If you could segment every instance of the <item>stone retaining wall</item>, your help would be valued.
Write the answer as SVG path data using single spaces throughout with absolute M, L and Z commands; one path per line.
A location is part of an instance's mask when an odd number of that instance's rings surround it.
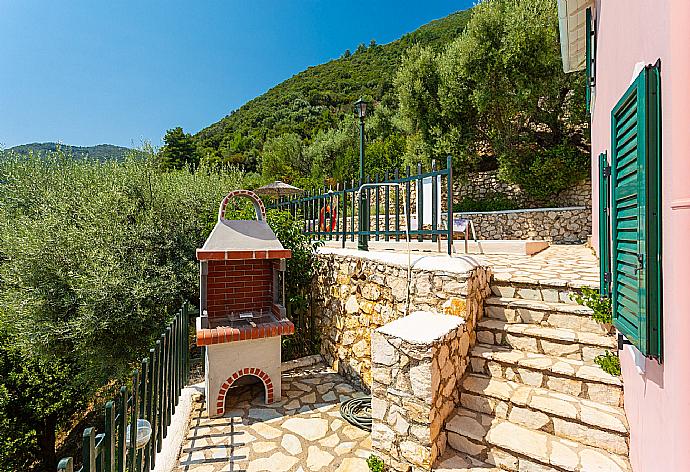
M 526 208 L 533 208 L 547 206 L 551 207 L 588 206 L 592 204 L 591 179 L 586 179 L 560 192 L 547 200 L 540 200 L 530 197 L 517 185 L 504 182 L 498 178 L 498 171 L 470 173 L 466 180 L 456 178 L 454 185 L 454 201 L 457 202 L 465 198 L 480 200 L 495 194 L 501 194 L 517 202 Z
M 430 312 L 416 312 L 374 331 L 372 335 L 373 386 L 372 391 L 372 445 L 377 454 L 394 470 L 430 470 L 436 459 L 442 455 L 446 446 L 447 438 L 444 428 L 446 421 L 459 403 L 459 394 L 462 378 L 468 363 L 468 352 L 472 341 L 472 334 L 461 317 L 441 315 Z
M 465 180 L 455 175 L 453 186 L 453 201 L 457 203 L 464 199 L 481 200 L 497 195 L 502 195 L 515 202 L 522 208 L 557 207 L 584 206 L 591 207 L 592 199 L 591 180 L 588 178 L 558 193 L 547 199 L 542 200 L 531 197 L 517 185 L 505 182 L 498 178 L 498 171 L 489 171 L 485 172 L 470 173 Z M 412 180 L 411 189 L 411 205 L 414 213 L 417 189 L 417 182 Z M 441 179 L 442 206 L 445 210 L 447 190 L 445 179 Z
M 322 267 L 314 282 L 315 301 L 314 306 L 317 327 L 321 337 L 321 353 L 327 364 L 365 390 L 370 390 L 372 385 L 371 360 L 371 332 L 376 329 L 411 312 L 420 310 L 451 313 L 465 318 L 472 345 L 475 341 L 474 328 L 483 311 L 483 301 L 489 293 L 490 269 L 474 266 L 465 271 L 457 272 L 441 269 L 433 271 L 428 264 L 422 270 L 419 265 L 411 270 L 409 289 L 410 307 L 407 311 L 408 283 L 408 271 L 405 265 L 406 256 L 399 254 L 397 262 L 388 262 L 350 254 L 337 249 L 327 253 L 324 247 L 318 257 Z
M 545 240 L 560 244 L 581 244 L 586 242 L 592 231 L 591 214 L 591 208 L 581 207 L 573 207 L 569 208 L 551 208 L 531 210 L 520 210 L 497 212 L 478 212 L 456 214 L 473 220 L 478 239 L 491 240 Z

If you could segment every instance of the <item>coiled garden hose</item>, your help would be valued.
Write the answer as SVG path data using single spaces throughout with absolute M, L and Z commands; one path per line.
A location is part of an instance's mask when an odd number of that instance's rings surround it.
M 351 424 L 359 428 L 370 432 L 372 428 L 371 405 L 371 396 L 364 396 L 355 398 L 342 402 L 340 408 L 340 412 L 342 417 Z

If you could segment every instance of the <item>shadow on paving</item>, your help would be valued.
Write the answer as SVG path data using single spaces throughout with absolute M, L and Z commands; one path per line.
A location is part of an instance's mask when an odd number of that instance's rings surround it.
M 356 390 L 341 376 L 321 364 L 282 373 L 282 399 L 267 406 L 263 401 L 264 395 L 263 384 L 257 383 L 233 386 L 226 396 L 226 414 L 219 418 L 207 418 L 203 398 L 195 400 L 187 436 L 182 448 L 177 471 L 182 472 L 258 471 L 287 472 L 314 471 L 367 472 L 366 458 L 371 454 L 370 434 L 351 425 L 341 418 L 339 408 L 342 401 L 365 394 Z

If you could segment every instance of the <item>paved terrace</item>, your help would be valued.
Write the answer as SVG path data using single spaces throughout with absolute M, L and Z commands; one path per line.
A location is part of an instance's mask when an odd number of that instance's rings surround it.
M 599 270 L 598 261 L 591 248 L 581 245 L 554 245 L 532 256 L 520 255 L 491 254 L 485 255 L 469 255 L 492 267 L 495 281 L 500 282 L 523 283 L 538 283 L 555 286 L 566 284 L 570 287 L 577 288 L 586 287 L 599 288 Z
M 443 252 L 437 252 L 435 243 L 411 244 L 411 261 L 415 269 L 430 270 L 465 271 L 469 265 L 491 266 L 495 281 L 501 283 L 523 283 L 528 284 L 539 283 L 548 285 L 578 288 L 584 287 L 599 288 L 599 274 L 598 261 L 591 248 L 584 245 L 553 245 L 533 255 L 513 254 L 481 254 L 471 251 L 467 255 L 462 252 L 462 241 L 457 243 L 456 253 L 450 258 Z M 403 266 L 408 266 L 407 246 L 404 241 L 392 242 L 378 243 L 376 249 L 371 248 L 366 257 L 371 259 Z M 351 247 L 350 242 L 346 248 L 335 247 L 334 241 L 319 249 L 320 253 L 331 253 L 363 257 L 363 253 Z M 442 240 L 441 251 L 446 248 Z
M 269 471 L 274 472 L 305 471 L 367 472 L 366 458 L 372 453 L 369 433 L 353 426 L 342 419 L 339 412 L 340 402 L 365 394 L 357 391 L 339 375 L 321 364 L 283 372 L 281 401 L 266 406 L 263 401 L 263 384 L 232 386 L 227 396 L 226 413 L 222 418 L 209 419 L 205 412 L 205 403 L 198 397 L 194 403 L 188 433 L 183 444 L 176 472 L 248 472 Z

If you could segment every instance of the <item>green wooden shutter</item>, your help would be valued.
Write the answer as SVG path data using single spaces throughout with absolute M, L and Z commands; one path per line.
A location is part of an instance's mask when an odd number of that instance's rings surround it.
M 659 116 L 658 67 L 649 66 L 644 69 L 612 110 L 611 214 L 612 256 L 612 294 L 614 326 L 647 356 L 660 356 L 660 299 L 658 292 L 661 286 L 659 222 Z M 657 337 L 658 342 L 653 342 L 649 335 Z
M 586 35 L 585 39 L 586 49 L 586 110 L 589 112 L 591 108 L 591 98 L 592 88 L 594 84 L 593 69 L 592 65 L 593 59 L 593 42 L 594 32 L 592 18 L 592 9 L 590 7 L 586 9 Z
M 648 124 L 647 207 L 648 241 L 647 246 L 648 302 L 647 319 L 648 342 L 649 346 L 647 354 L 661 360 L 663 351 L 662 344 L 662 286 L 661 243 L 662 239 L 661 210 L 661 117 L 660 61 L 654 66 L 648 68 L 647 106 Z
M 611 259 L 610 240 L 611 236 L 610 225 L 610 177 L 611 169 L 608 163 L 606 152 L 599 155 L 599 245 L 600 267 L 600 293 L 602 297 L 610 297 L 611 268 Z

